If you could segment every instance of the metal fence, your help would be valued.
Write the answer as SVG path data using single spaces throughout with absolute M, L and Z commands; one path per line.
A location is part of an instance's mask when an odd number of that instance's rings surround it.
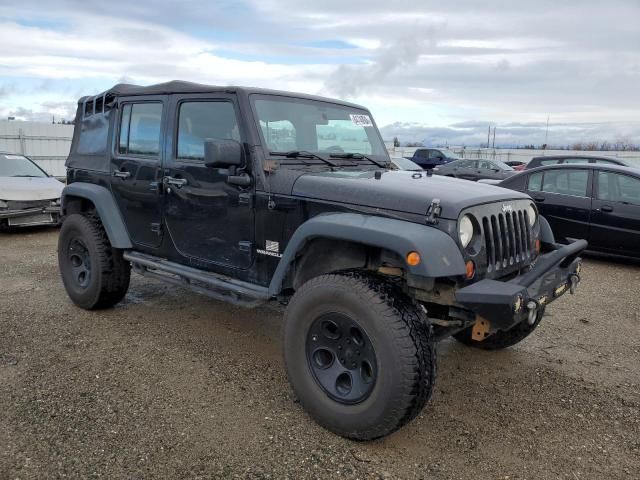
M 57 177 L 62 177 L 66 176 L 65 162 L 70 150 L 74 125 L 51 124 L 36 122 L 8 121 L 0 121 L 0 151 L 25 155 L 32 159 L 42 168 L 50 174 Z

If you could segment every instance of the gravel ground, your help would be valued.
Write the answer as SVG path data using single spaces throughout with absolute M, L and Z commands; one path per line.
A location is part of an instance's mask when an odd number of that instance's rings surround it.
M 70 304 L 59 279 L 55 254 L 57 230 L 30 231 L 0 234 L 0 478 L 272 478 L 587 479 L 640 478 L 640 321 L 639 304 L 640 266 L 589 259 L 585 263 L 583 284 L 575 296 L 566 296 L 550 306 L 547 317 L 535 334 L 512 349 L 491 353 L 467 348 L 449 340 L 439 345 L 439 376 L 435 396 L 419 417 L 397 433 L 375 442 L 357 443 L 334 436 L 311 421 L 293 397 L 284 374 L 279 340 L 281 312 L 274 308 L 245 310 L 136 276 L 124 303 L 111 310 L 87 313 Z

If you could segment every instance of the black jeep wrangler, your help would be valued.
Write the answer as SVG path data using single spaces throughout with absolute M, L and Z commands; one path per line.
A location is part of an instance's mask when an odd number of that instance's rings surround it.
M 147 87 L 119 84 L 102 94 L 80 99 L 62 203 L 64 218 L 59 240 L 59 265 L 66 290 L 75 304 L 86 309 L 108 308 L 124 298 L 132 271 L 249 308 L 274 300 L 286 304 L 283 350 L 288 376 L 298 398 L 315 420 L 335 433 L 355 439 L 374 439 L 396 430 L 416 416 L 432 395 L 436 372 L 436 342 L 451 335 L 468 346 L 492 350 L 512 346 L 528 336 L 539 324 L 546 305 L 567 291 L 573 292 L 580 279 L 580 253 L 586 246 L 585 240 L 559 246 L 529 197 L 516 191 L 418 172 L 390 171 L 387 151 L 369 111 L 357 105 L 305 95 L 240 87 L 216 87 L 176 81 Z

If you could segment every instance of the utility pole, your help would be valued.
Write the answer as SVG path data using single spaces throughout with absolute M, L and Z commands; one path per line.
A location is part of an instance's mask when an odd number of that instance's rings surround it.
M 550 115 L 548 115 L 547 118 L 546 126 L 545 139 L 545 151 L 546 149 L 546 145 L 548 145 L 548 135 L 549 121 Z
M 491 127 L 489 124 L 488 130 L 487 145 L 486 143 L 487 147 L 488 148 L 489 148 L 490 142 Z
M 495 142 L 496 132 L 496 128 L 494 125 L 493 133 L 493 137 L 492 148 L 495 149 Z

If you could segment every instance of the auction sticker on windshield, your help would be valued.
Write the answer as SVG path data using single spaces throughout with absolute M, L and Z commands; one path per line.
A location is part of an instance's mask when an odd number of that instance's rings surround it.
M 372 127 L 373 125 L 372 121 L 368 115 L 356 114 L 350 114 L 350 117 L 353 124 L 357 126 L 368 127 Z

